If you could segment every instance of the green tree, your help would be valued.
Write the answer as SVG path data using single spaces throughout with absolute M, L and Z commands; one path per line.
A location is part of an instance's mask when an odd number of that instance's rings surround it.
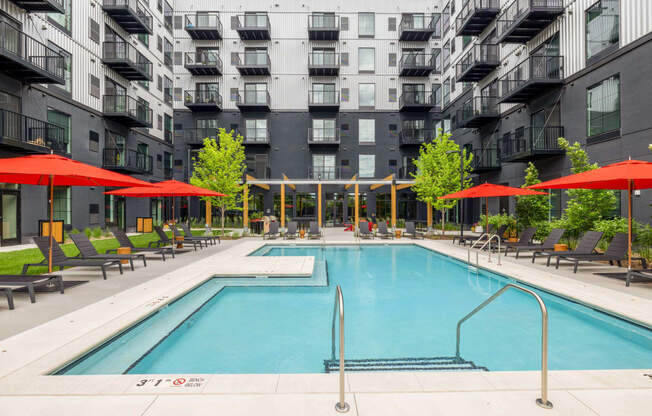
M 550 207 L 549 199 L 547 195 L 534 195 L 532 196 L 522 196 L 516 197 L 516 201 L 515 210 L 520 226 L 525 227 L 529 227 L 537 223 L 548 219 Z M 522 186 L 522 188 L 540 183 L 537 169 L 533 163 L 529 162 L 525 170 L 525 182 Z
M 605 190 L 577 189 L 570 189 L 565 192 L 569 198 L 566 208 L 562 216 L 562 220 L 567 230 L 568 237 L 571 239 L 577 239 L 581 233 L 593 229 L 595 223 L 602 219 L 610 217 L 617 200 L 613 191 Z M 565 150 L 571 161 L 571 173 L 579 173 L 592 170 L 599 168 L 597 163 L 591 163 L 586 152 L 577 141 L 572 145 L 564 138 L 559 138 L 558 141 L 561 148 Z
M 234 137 L 234 132 L 227 133 L 224 128 L 220 128 L 218 139 L 205 138 L 203 147 L 193 160 L 194 164 L 193 174 L 190 180 L 191 184 L 225 194 L 225 197 L 201 197 L 205 201 L 209 201 L 220 209 L 222 234 L 224 236 L 225 220 L 225 214 L 227 210 L 234 210 L 241 209 L 240 205 L 243 186 L 242 181 L 242 176 L 245 169 L 245 154 L 241 136 Z
M 416 181 L 411 188 L 417 195 L 418 200 L 432 204 L 432 207 L 442 211 L 442 234 L 445 229 L 445 218 L 446 210 L 455 206 L 458 200 L 444 200 L 436 198 L 450 193 L 460 191 L 460 146 L 451 139 L 451 133 L 443 133 L 441 130 L 434 141 L 422 144 L 419 151 L 419 157 L 413 161 L 417 169 L 417 173 L 412 175 Z M 471 183 L 470 173 L 471 169 L 472 154 L 467 155 L 465 150 L 463 154 L 464 189 L 468 188 Z

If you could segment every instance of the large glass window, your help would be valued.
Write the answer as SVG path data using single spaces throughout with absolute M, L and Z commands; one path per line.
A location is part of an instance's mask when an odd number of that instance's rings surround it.
M 588 9 L 585 14 L 586 20 L 586 57 L 587 61 L 593 58 L 600 53 L 615 45 L 619 45 L 619 14 L 620 0 L 600 0 Z
M 298 193 L 296 196 L 296 212 L 298 217 L 315 217 L 315 193 Z
M 375 119 L 359 119 L 359 143 L 375 143 Z
M 47 116 L 48 122 L 64 128 L 64 137 L 67 143 L 66 153 L 71 153 L 71 119 L 70 115 L 66 114 L 50 108 L 48 108 L 47 112 Z
M 591 87 L 587 91 L 587 133 L 588 137 L 614 131 L 620 129 L 620 93 L 619 76 L 615 75 Z
M 359 107 L 375 107 L 375 84 L 359 84 Z
M 362 178 L 373 178 L 375 175 L 375 155 L 371 154 L 359 154 L 359 176 Z
M 375 48 L 358 48 L 358 64 L 359 68 L 358 68 L 360 72 L 373 72 L 375 69 Z
M 53 220 L 58 221 L 64 221 L 64 224 L 71 225 L 71 188 L 62 186 L 55 186 L 53 192 L 54 201 L 53 210 Z
M 267 141 L 267 119 L 250 119 L 245 121 L 245 137 L 247 141 L 263 142 Z
M 313 131 L 312 140 L 315 141 L 331 141 L 335 140 L 336 136 L 336 119 L 312 119 L 312 126 Z
M 63 63 L 64 67 L 64 77 L 65 83 L 63 87 L 57 84 L 51 84 L 58 88 L 62 88 L 69 93 L 73 92 L 72 91 L 72 55 L 66 51 L 62 49 L 57 45 L 50 41 L 49 40 L 48 46 L 64 57 Z
M 323 83 L 313 83 L 311 93 L 310 91 L 312 102 L 316 104 L 333 104 L 337 102 L 337 96 L 334 83 L 327 84 Z
M 65 13 L 48 13 L 48 19 L 55 24 L 69 33 L 71 32 L 72 28 L 72 0 L 63 0 L 64 7 Z
M 360 37 L 373 37 L 375 34 L 375 13 L 359 13 L 358 29 Z
M 336 159 L 335 155 L 317 154 L 312 154 L 313 175 L 313 179 L 336 179 Z

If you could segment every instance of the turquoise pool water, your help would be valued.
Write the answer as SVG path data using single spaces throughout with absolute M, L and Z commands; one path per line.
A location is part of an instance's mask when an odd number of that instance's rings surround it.
M 315 256 L 321 269 L 326 268 L 328 278 L 250 279 L 213 279 L 79 360 L 60 370 L 57 374 L 120 374 L 201 373 L 307 373 L 324 372 L 324 360 L 331 358 L 331 328 L 335 288 L 338 283 L 343 289 L 346 317 L 346 359 L 377 359 L 454 356 L 456 322 L 510 280 L 494 273 L 472 271 L 463 263 L 414 245 L 333 247 L 267 246 L 252 255 L 281 256 Z M 549 310 L 549 368 L 557 370 L 649 368 L 652 363 L 652 331 L 581 305 L 538 290 Z M 540 365 L 540 313 L 535 299 L 516 291 L 509 291 L 462 326 L 461 357 L 491 370 L 537 370 Z

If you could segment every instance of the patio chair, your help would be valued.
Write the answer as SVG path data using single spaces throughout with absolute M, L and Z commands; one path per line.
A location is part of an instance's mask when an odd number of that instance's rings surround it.
M 374 239 L 374 234 L 370 231 L 369 227 L 369 223 L 366 221 L 360 221 L 359 224 L 359 229 L 358 234 L 359 238 L 367 238 Z
M 279 222 L 274 221 L 269 223 L 269 231 L 263 234 L 263 239 L 275 239 L 280 236 L 279 227 Z
M 31 303 L 35 303 L 35 287 L 44 286 L 56 283 L 61 293 L 64 294 L 64 285 L 61 275 L 57 274 L 44 274 L 42 275 L 0 275 L 0 289 L 4 291 L 6 297 L 9 305 L 9 309 L 14 309 L 13 292 L 16 289 L 26 288 L 28 291 Z
M 405 237 L 410 236 L 412 239 L 423 238 L 425 237 L 425 234 L 416 230 L 416 227 L 414 222 L 406 222 L 405 227 L 405 231 L 403 234 Z
M 287 228 L 283 236 L 284 239 L 296 239 L 298 236 L 298 231 L 297 222 L 293 221 L 289 221 L 287 225 Z
M 174 259 L 175 255 L 173 248 L 171 246 L 163 247 L 136 247 L 128 237 L 124 230 L 117 227 L 110 227 L 110 230 L 122 248 L 123 247 L 129 247 L 132 253 L 146 253 L 161 254 L 163 262 L 165 259 L 165 254 L 170 253 Z M 117 252 L 117 249 L 111 249 L 106 251 L 108 253 Z
M 627 261 L 628 257 L 628 233 L 616 233 L 607 248 L 603 254 L 587 254 L 561 255 L 557 257 L 556 266 L 558 270 L 560 260 L 566 260 L 574 263 L 574 272 L 576 274 L 580 261 L 608 261 L 611 266 L 615 261 L 620 268 L 622 261 Z M 648 267 L 645 259 L 640 257 L 632 259 L 641 260 L 644 269 Z
M 626 278 L 626 286 L 629 287 L 631 282 L 632 278 L 636 277 L 641 278 L 648 279 L 652 280 L 652 269 L 643 269 L 639 270 L 628 270 Z
M 533 251 L 554 250 L 555 244 L 558 244 L 564 233 L 566 229 L 556 229 L 552 229 L 547 237 L 542 244 L 538 244 L 522 245 L 510 246 L 506 246 L 505 256 L 510 249 L 515 249 L 516 253 L 515 257 L 517 260 L 521 251 Z
M 119 267 L 120 274 L 123 274 L 122 261 L 118 260 L 88 259 L 68 257 L 61 248 L 54 238 L 52 241 L 52 263 L 53 267 L 59 267 L 60 271 L 65 267 L 100 267 L 103 275 L 103 280 L 107 279 L 106 271 L 109 266 L 116 265 Z M 44 257 L 43 261 L 39 263 L 29 263 L 23 265 L 22 274 L 27 274 L 29 267 L 36 266 L 48 266 L 49 250 L 49 237 L 45 236 L 32 238 Z
M 528 227 L 522 231 L 518 242 L 507 242 L 501 243 L 505 250 L 505 255 L 507 255 L 508 249 L 521 246 L 529 246 L 533 237 L 536 232 L 537 228 L 535 227 Z
M 95 259 L 110 260 L 114 259 L 121 260 L 128 260 L 132 271 L 135 270 L 134 267 L 133 260 L 138 258 L 142 259 L 145 267 L 147 266 L 146 261 L 145 254 L 139 253 L 141 254 L 101 254 L 97 251 L 88 238 L 84 233 L 78 233 L 69 235 L 78 249 L 82 258 L 87 259 Z
M 190 243 L 197 243 L 200 249 L 204 249 L 204 246 L 208 247 L 209 241 L 203 237 L 193 237 L 192 233 L 183 235 L 175 225 L 170 225 L 170 227 L 176 240 L 178 237 L 183 238 L 183 241 L 187 241 Z
M 308 233 L 307 235 L 308 239 L 319 239 L 323 237 L 323 233 L 321 231 L 317 222 L 312 220 L 309 224 L 309 228 Z
M 464 237 L 456 236 L 459 240 L 459 244 L 466 246 L 467 243 L 472 245 L 481 241 L 485 241 L 489 238 L 485 235 L 480 237 L 472 236 Z M 491 226 L 489 228 L 489 235 L 498 235 L 502 242 L 502 236 L 507 229 L 507 225 L 501 225 L 496 232 L 495 227 Z
M 580 254 L 593 254 L 604 232 L 591 231 L 587 231 L 582 237 L 574 250 L 553 252 L 548 252 L 536 251 L 533 253 L 532 262 L 534 262 L 537 255 L 547 257 L 546 267 L 550 265 L 550 261 L 553 257 L 566 256 L 572 256 Z
M 154 230 L 158 236 L 160 240 L 148 243 L 151 247 L 152 245 L 163 246 L 172 246 L 176 243 L 180 243 L 183 248 L 187 243 L 192 244 L 195 251 L 197 250 L 197 245 L 198 241 L 194 240 L 180 240 L 176 242 L 169 238 L 167 234 L 163 231 L 162 227 L 158 226 L 154 226 Z
M 379 221 L 378 224 L 377 235 L 381 238 L 388 239 L 392 239 L 394 238 L 394 234 L 388 231 L 387 224 L 385 221 Z
M 181 224 L 182 231 L 183 231 L 185 236 L 189 236 L 193 238 L 200 239 L 201 239 L 208 242 L 212 245 L 215 245 L 215 242 L 221 243 L 220 237 L 213 234 L 211 229 L 206 235 L 200 236 L 193 236 L 192 232 L 188 224 L 183 223 L 185 224 Z

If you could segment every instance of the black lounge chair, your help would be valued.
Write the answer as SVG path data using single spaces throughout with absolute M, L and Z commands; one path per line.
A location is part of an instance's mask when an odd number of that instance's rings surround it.
M 412 239 L 423 238 L 425 237 L 425 234 L 416 230 L 416 227 L 414 222 L 406 222 L 405 226 L 405 230 L 403 234 L 405 237 L 410 236 Z
M 475 236 L 461 237 L 458 235 L 454 237 L 453 243 L 454 245 L 455 238 L 459 238 L 459 244 L 466 246 L 467 243 L 472 245 L 476 243 L 476 242 L 485 241 L 489 238 L 485 234 L 479 237 Z M 502 242 L 502 236 L 507 229 L 507 225 L 501 225 L 495 233 L 495 227 L 490 226 L 490 231 L 489 235 L 498 235 Z
M 78 233 L 69 235 L 80 252 L 80 256 L 85 259 L 93 259 L 110 260 L 114 259 L 119 260 L 128 260 L 132 271 L 135 270 L 133 260 L 141 258 L 145 267 L 147 266 L 146 261 L 145 254 L 102 254 L 99 253 L 88 238 L 84 233 Z
M 274 221 L 269 223 L 269 229 L 267 232 L 263 234 L 263 239 L 275 239 L 280 236 L 279 227 L 279 222 Z
M 120 274 L 123 274 L 122 262 L 119 260 L 86 259 L 67 256 L 56 241 L 52 239 L 52 263 L 53 267 L 59 267 L 60 271 L 65 267 L 100 267 L 103 275 L 103 279 L 107 280 L 106 270 L 109 266 L 116 265 L 119 267 Z M 33 237 L 34 241 L 44 257 L 43 261 L 39 263 L 30 263 L 23 265 L 22 274 L 27 274 L 29 267 L 36 266 L 48 266 L 49 250 L 49 237 Z
M 189 243 L 198 244 L 200 249 L 204 249 L 204 245 L 208 248 L 209 240 L 199 237 L 193 237 L 192 233 L 188 234 L 181 234 L 179 230 L 177 229 L 176 225 L 171 225 L 170 227 L 173 232 L 174 239 L 180 238 Z
M 576 247 L 575 250 L 566 251 L 550 252 L 534 251 L 532 259 L 533 264 L 537 255 L 547 257 L 546 267 L 550 265 L 550 261 L 552 257 L 567 256 L 572 257 L 576 255 L 586 254 L 585 255 L 593 254 L 603 234 L 602 232 L 594 231 L 587 231 L 581 238 Z
M 287 228 L 283 236 L 284 239 L 296 239 L 298 236 L 297 222 L 293 221 L 291 221 L 287 223 Z
M 537 229 L 536 227 L 528 227 L 522 231 L 518 242 L 500 242 L 505 249 L 505 256 L 510 248 L 515 248 L 521 246 L 525 247 L 531 245 L 531 241 L 535 234 Z
M 629 287 L 632 279 L 633 277 L 648 279 L 652 280 L 652 269 L 644 269 L 640 270 L 628 270 L 626 280 L 626 286 Z
M 122 248 L 123 247 L 129 247 L 132 253 L 146 253 L 161 254 L 163 262 L 165 259 L 165 254 L 170 253 L 174 259 L 175 255 L 172 246 L 162 247 L 135 247 L 131 241 L 123 230 L 117 227 L 110 227 L 110 230 Z M 108 253 L 117 252 L 117 249 L 111 249 L 106 251 Z
M 367 238 L 374 239 L 374 235 L 369 229 L 369 223 L 366 221 L 360 221 L 359 223 L 359 227 L 358 234 L 359 238 Z
M 194 240 L 185 240 L 181 241 L 181 240 L 175 242 L 163 231 L 162 227 L 158 226 L 153 226 L 154 230 L 157 234 L 159 236 L 159 240 L 154 242 L 150 242 L 150 246 L 154 245 L 161 246 L 170 246 L 174 247 L 175 243 L 181 244 L 182 248 L 188 243 L 192 244 L 195 251 L 197 250 L 197 245 L 198 241 Z
M 9 305 L 9 309 L 14 309 L 13 292 L 16 289 L 26 288 L 28 291 L 31 303 L 35 303 L 35 287 L 44 286 L 56 283 L 59 288 L 60 293 L 64 294 L 64 285 L 61 275 L 55 274 L 45 274 L 43 275 L 0 275 L 0 290 L 3 290 L 7 299 Z
M 378 224 L 377 235 L 381 238 L 388 239 L 392 239 L 394 238 L 394 234 L 388 231 L 387 227 L 387 223 L 383 221 L 379 221 Z
M 309 224 L 309 228 L 308 233 L 307 235 L 308 239 L 319 239 L 323 237 L 323 235 L 321 231 L 317 222 L 312 220 Z
M 181 224 L 182 231 L 183 231 L 185 236 L 187 236 L 200 240 L 206 241 L 210 243 L 211 245 L 215 245 L 216 241 L 219 243 L 221 243 L 220 237 L 213 234 L 212 231 L 206 235 L 200 236 L 193 236 L 192 232 L 190 228 L 187 224 L 183 223 L 185 224 Z
M 615 261 L 620 268 L 622 261 L 627 261 L 628 257 L 628 234 L 624 233 L 616 233 L 607 248 L 603 254 L 587 254 L 561 255 L 557 257 L 556 268 L 559 267 L 560 260 L 566 260 L 574 263 L 574 273 L 576 273 L 580 261 L 608 261 L 612 266 Z M 641 260 L 644 269 L 648 267 L 645 259 L 637 256 L 636 260 Z
M 519 245 L 508 247 L 507 246 L 505 256 L 510 249 L 516 249 L 516 255 L 515 257 L 517 260 L 521 251 L 533 251 L 554 250 L 554 245 L 558 244 L 563 235 L 565 231 L 564 229 L 552 229 L 544 242 L 540 244 Z

